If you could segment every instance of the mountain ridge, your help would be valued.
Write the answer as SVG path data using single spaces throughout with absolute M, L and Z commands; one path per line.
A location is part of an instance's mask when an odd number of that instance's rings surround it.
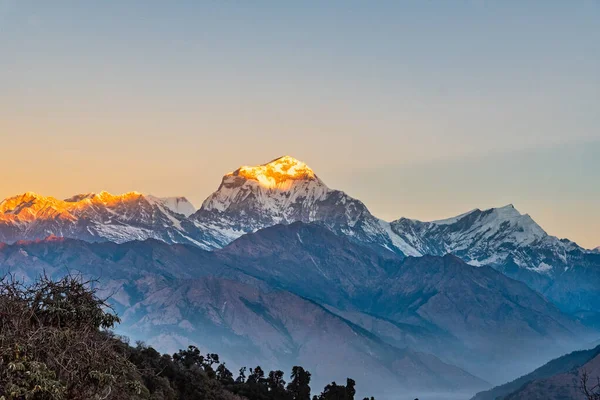
M 522 214 L 512 205 L 484 210 L 475 209 L 452 218 L 428 222 L 405 218 L 389 222 L 376 218 L 361 201 L 351 197 L 342 191 L 329 188 L 307 164 L 289 156 L 284 156 L 261 165 L 241 167 L 225 175 L 216 191 L 211 194 L 195 212 L 193 206 L 183 198 L 158 198 L 133 192 L 115 196 L 105 192 L 76 195 L 65 201 L 29 193 L 4 200 L 0 205 L 0 241 L 10 243 L 20 240 L 36 240 L 52 235 L 76 238 L 91 241 L 107 241 L 122 242 L 152 238 L 169 243 L 191 244 L 206 250 L 221 249 L 241 236 L 278 224 L 288 224 L 296 222 L 319 223 L 336 234 L 383 251 L 392 251 L 403 257 L 412 256 L 454 254 L 474 266 L 490 265 L 510 277 L 521 281 L 548 297 L 566 311 L 581 314 L 600 307 L 600 300 L 595 296 L 594 285 L 600 284 L 600 252 L 583 249 L 575 243 L 549 235 L 527 214 Z

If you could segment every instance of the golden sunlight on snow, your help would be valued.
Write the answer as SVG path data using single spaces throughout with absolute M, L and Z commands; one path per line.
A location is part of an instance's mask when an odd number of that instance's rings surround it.
M 285 189 L 284 185 L 290 186 L 295 180 L 314 179 L 315 177 L 314 171 L 304 163 L 290 156 L 284 156 L 265 164 L 253 167 L 249 166 L 244 166 L 233 172 L 227 175 L 239 176 L 256 181 L 262 186 L 268 188 L 274 188 Z
M 97 194 L 93 193 L 78 195 L 69 199 L 64 200 L 60 200 L 53 197 L 45 197 L 32 192 L 28 192 L 17 196 L 12 197 L 0 202 L 0 221 L 23 222 L 30 222 L 36 220 L 43 220 L 58 219 L 74 221 L 78 219 L 71 213 L 76 210 L 84 210 L 102 205 L 108 207 L 113 207 L 119 204 L 131 203 L 138 200 L 142 195 L 137 192 L 131 192 L 120 195 L 113 195 L 104 191 Z

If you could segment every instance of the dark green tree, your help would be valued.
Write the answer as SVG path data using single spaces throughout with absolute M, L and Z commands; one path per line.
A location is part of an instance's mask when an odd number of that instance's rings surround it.
M 173 360 L 180 365 L 185 368 L 190 368 L 194 366 L 200 367 L 203 366 L 204 358 L 201 353 L 199 349 L 195 346 L 190 346 L 185 350 L 179 350 L 179 352 L 173 355 Z
M 267 379 L 266 380 L 267 386 L 269 390 L 269 397 L 272 399 L 278 399 L 284 400 L 289 398 L 288 394 L 285 388 L 284 374 L 280 369 L 275 371 L 270 371 Z
M 247 384 L 252 385 L 256 385 L 263 384 L 265 380 L 264 379 L 264 372 L 260 366 L 258 366 L 254 368 L 255 369 L 250 368 L 250 374 L 247 379 Z
M 0 398 L 11 399 L 77 400 L 100 398 L 107 400 L 125 398 L 134 399 L 143 394 L 143 385 L 137 369 L 127 358 L 128 345 L 106 330 L 112 328 L 119 320 L 105 300 L 99 297 L 90 284 L 79 277 L 69 276 L 56 281 L 42 275 L 35 283 L 26 284 L 10 277 L 0 278 Z
M 247 368 L 245 367 L 243 367 L 239 369 L 239 372 L 238 377 L 237 377 L 235 382 L 239 384 L 242 384 L 246 382 L 246 377 L 245 373 Z
M 293 400 L 310 400 L 310 396 L 311 390 L 310 386 L 311 374 L 303 368 L 299 366 L 294 366 L 292 370 L 291 377 L 291 382 L 287 386 L 287 390 Z
M 226 386 L 233 385 L 235 382 L 233 378 L 233 374 L 226 367 L 224 363 L 222 363 L 217 367 L 216 374 L 217 379 L 222 385 Z
M 348 378 L 345 386 L 338 385 L 335 381 L 325 387 L 324 390 L 319 397 L 316 398 L 319 400 L 354 400 L 355 392 L 355 380 Z

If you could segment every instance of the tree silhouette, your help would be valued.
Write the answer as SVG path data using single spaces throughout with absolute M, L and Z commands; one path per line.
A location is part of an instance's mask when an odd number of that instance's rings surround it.
M 216 375 L 217 379 L 221 384 L 225 386 L 234 384 L 233 374 L 226 367 L 224 363 L 218 366 L 216 371 Z
M 310 400 L 310 396 L 311 390 L 310 386 L 311 374 L 300 366 L 293 366 L 291 376 L 292 381 L 287 385 L 287 390 L 291 396 L 292 400 Z
M 316 396 L 312 399 L 323 400 L 354 400 L 355 390 L 355 380 L 348 378 L 347 381 L 346 386 L 337 385 L 337 383 L 333 382 L 325 387 L 323 391 L 320 396 Z
M 264 372 L 260 366 L 258 366 L 254 368 L 255 369 L 250 368 L 250 375 L 249 375 L 246 383 L 252 385 L 256 385 L 265 383 L 264 382 Z
M 243 367 L 239 369 L 239 372 L 238 377 L 237 377 L 235 382 L 239 384 L 241 384 L 245 383 L 246 379 L 245 373 L 247 368 L 245 367 Z

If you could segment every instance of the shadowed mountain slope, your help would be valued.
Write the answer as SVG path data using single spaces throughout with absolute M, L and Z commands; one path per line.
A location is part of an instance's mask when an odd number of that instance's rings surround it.
M 556 400 L 568 399 L 579 400 L 586 400 L 580 389 L 580 381 L 583 371 L 587 371 L 590 375 L 592 384 L 600 374 L 600 346 L 593 348 L 594 349 L 573 352 L 553 360 L 532 372 L 513 381 L 478 394 L 471 400 L 523 399 Z

